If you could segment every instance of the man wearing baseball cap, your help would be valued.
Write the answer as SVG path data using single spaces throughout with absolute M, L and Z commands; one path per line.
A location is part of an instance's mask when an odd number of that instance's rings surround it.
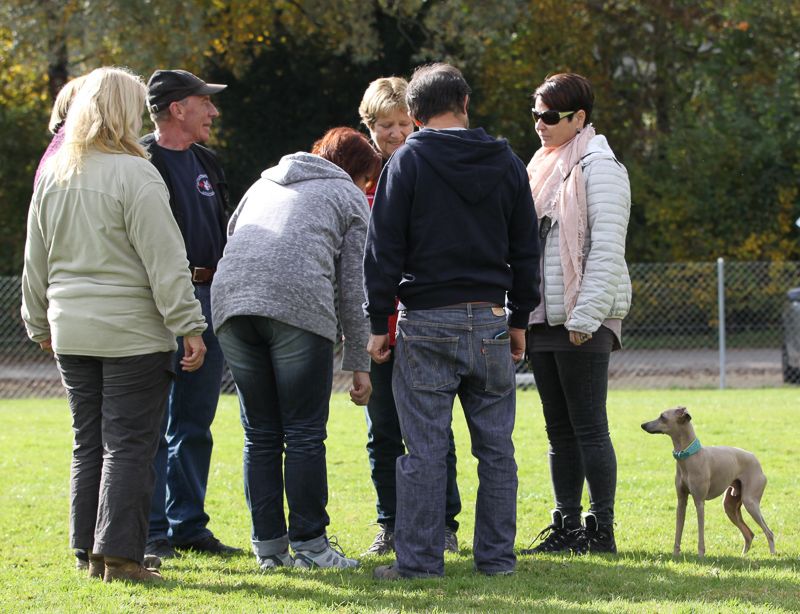
M 176 548 L 214 554 L 228 554 L 240 551 L 220 542 L 206 526 L 209 520 L 204 505 L 212 448 L 211 424 L 215 414 L 221 386 L 223 355 L 213 330 L 210 305 L 210 286 L 225 244 L 228 201 L 228 191 L 224 174 L 215 155 L 201 144 L 208 140 L 212 123 L 219 113 L 209 97 L 225 89 L 226 85 L 207 83 L 185 70 L 156 70 L 148 81 L 148 106 L 156 131 L 142 138 L 142 143 L 151 155 L 151 161 L 160 172 L 168 188 L 170 205 L 184 239 L 195 291 L 209 325 L 203 337 L 208 351 L 203 368 L 188 374 L 177 367 L 181 358 L 181 349 L 175 355 L 175 374 L 155 463 L 156 483 L 150 515 L 150 525 L 146 553 L 163 558 L 178 556 Z

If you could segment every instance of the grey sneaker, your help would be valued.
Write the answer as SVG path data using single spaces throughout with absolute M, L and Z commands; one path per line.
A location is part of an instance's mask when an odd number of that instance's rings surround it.
M 347 558 L 341 550 L 334 536 L 330 539 L 325 538 L 325 545 L 323 549 L 319 551 L 305 550 L 295 550 L 294 555 L 294 567 L 309 569 L 316 568 L 338 568 L 342 569 L 351 568 L 355 568 L 359 566 L 359 562 L 354 559 Z
M 258 562 L 259 566 L 262 571 L 267 571 L 272 570 L 278 567 L 292 567 L 294 564 L 294 560 L 287 548 L 284 552 L 267 556 L 258 556 Z
M 445 534 L 444 549 L 446 552 L 457 553 L 459 552 L 458 540 L 456 534 L 453 530 L 448 527 L 445 527 Z
M 388 528 L 385 524 L 379 523 L 380 530 L 375 537 L 370 547 L 364 552 L 362 556 L 376 556 L 388 554 L 394 551 L 394 535 L 393 530 Z

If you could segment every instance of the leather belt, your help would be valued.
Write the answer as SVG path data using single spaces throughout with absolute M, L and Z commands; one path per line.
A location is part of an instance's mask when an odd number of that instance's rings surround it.
M 203 285 L 210 284 L 212 281 L 216 270 L 215 268 L 195 267 L 190 267 L 190 270 L 192 278 L 192 282 L 197 285 Z

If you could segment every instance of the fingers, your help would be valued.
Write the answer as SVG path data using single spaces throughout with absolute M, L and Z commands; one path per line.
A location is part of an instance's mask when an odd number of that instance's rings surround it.
M 368 372 L 353 372 L 353 384 L 349 391 L 351 400 L 355 405 L 365 405 L 368 403 L 372 390 L 372 385 Z
M 367 404 L 371 395 L 371 389 L 361 389 L 351 388 L 349 392 L 351 400 L 355 405 L 363 406 Z
M 388 361 L 390 357 L 390 351 L 387 349 L 381 349 L 383 348 L 370 352 L 371 357 L 377 364 L 382 364 Z
M 569 331 L 569 336 L 570 342 L 574 345 L 579 346 L 592 338 L 592 333 L 584 333 L 577 331 Z
M 526 346 L 525 333 L 524 329 L 509 328 L 510 344 L 511 357 L 514 362 L 520 362 L 524 358 Z
M 371 334 L 366 348 L 369 355 L 376 363 L 381 364 L 387 362 L 392 354 L 389 346 L 389 338 L 388 334 L 380 335 Z
M 203 364 L 205 355 L 207 350 L 201 336 L 186 336 L 184 339 L 184 355 L 180 362 L 183 370 L 189 372 L 198 370 Z

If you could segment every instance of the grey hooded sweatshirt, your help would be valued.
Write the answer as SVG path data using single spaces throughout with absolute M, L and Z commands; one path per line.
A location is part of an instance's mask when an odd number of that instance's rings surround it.
M 264 171 L 261 177 L 245 194 L 229 222 L 227 243 L 212 284 L 212 309 L 215 328 L 220 329 L 228 318 L 242 315 L 267 317 L 314 333 L 335 342 L 337 338 L 337 314 L 345 338 L 342 369 L 349 371 L 369 371 L 370 361 L 365 349 L 369 334 L 369 325 L 363 314 L 362 262 L 369 212 L 366 197 L 340 167 L 316 155 L 301 152 L 282 157 L 278 165 Z M 334 287 L 338 287 L 338 306 L 335 302 Z

